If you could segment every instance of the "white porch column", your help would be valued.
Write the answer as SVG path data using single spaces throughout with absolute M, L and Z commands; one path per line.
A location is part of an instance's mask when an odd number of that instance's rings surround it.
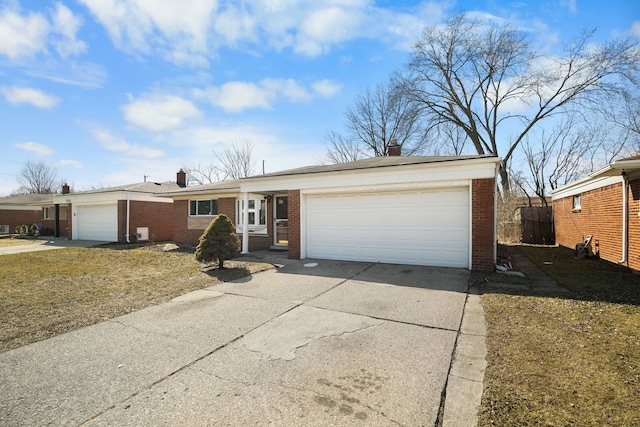
M 243 227 L 242 230 L 242 254 L 249 254 L 249 236 L 248 217 L 249 219 L 248 210 L 248 193 L 242 193 L 243 198 L 242 209 L 243 207 L 242 216 Z

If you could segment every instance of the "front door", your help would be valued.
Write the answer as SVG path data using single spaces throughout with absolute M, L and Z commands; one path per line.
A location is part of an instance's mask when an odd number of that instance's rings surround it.
M 281 246 L 288 246 L 288 196 L 275 196 L 275 213 L 274 217 L 275 227 L 275 239 L 274 244 Z

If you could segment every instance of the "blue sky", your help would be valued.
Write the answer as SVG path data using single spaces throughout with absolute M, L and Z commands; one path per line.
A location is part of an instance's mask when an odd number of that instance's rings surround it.
M 463 10 L 483 16 L 508 21 L 529 32 L 542 49 L 554 50 L 585 26 L 597 26 L 596 42 L 630 31 L 640 36 L 640 2 L 627 0 L 489 1 L 258 0 L 230 1 L 204 0 L 110 0 L 12 1 L 0 0 L 0 197 L 20 187 L 15 179 L 25 161 L 43 161 L 57 168 L 59 178 L 67 181 L 77 190 L 139 182 L 147 175 L 152 182 L 174 180 L 177 170 L 186 165 L 212 163 L 214 150 L 220 151 L 233 142 L 252 141 L 259 171 L 264 163 L 267 172 L 320 163 L 325 159 L 327 131 L 343 131 L 343 113 L 361 88 L 382 82 L 408 59 L 411 46 L 425 24 L 440 23 L 446 14 Z

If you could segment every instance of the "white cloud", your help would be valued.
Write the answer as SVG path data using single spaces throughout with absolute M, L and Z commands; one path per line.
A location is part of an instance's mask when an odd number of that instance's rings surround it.
M 640 37 L 640 21 L 636 21 L 632 23 L 630 33 L 637 37 Z
M 102 86 L 106 78 L 106 73 L 103 67 L 97 64 L 86 62 L 81 62 L 70 60 L 65 61 L 52 64 L 48 63 L 39 63 L 37 67 L 27 70 L 26 73 L 31 76 L 42 78 L 58 83 L 83 87 L 88 88 L 97 88 Z
M 326 79 L 325 79 L 314 82 L 312 85 L 313 90 L 319 95 L 325 98 L 328 98 L 333 96 L 341 91 L 342 87 L 340 84 L 334 83 Z
M 64 58 L 72 55 L 76 55 L 85 52 L 87 48 L 86 44 L 82 41 L 77 39 L 76 34 L 82 25 L 82 20 L 76 16 L 63 4 L 57 2 L 56 7 L 52 14 L 53 31 L 60 35 L 60 39 L 52 42 L 59 54 Z
M 39 108 L 50 109 L 54 107 L 58 104 L 59 100 L 57 97 L 48 94 L 40 90 L 26 87 L 11 86 L 9 87 L 0 87 L 0 91 L 8 102 L 15 105 L 26 104 L 30 104 Z
M 203 98 L 228 112 L 238 113 L 246 109 L 255 108 L 262 108 L 266 109 L 270 107 L 273 100 L 273 95 L 255 83 L 234 81 L 226 83 L 219 87 L 210 87 L 204 90 L 200 89 L 193 90 L 195 98 Z
M 253 52 L 257 49 L 289 49 L 300 55 L 314 57 L 327 53 L 336 46 L 357 38 L 377 39 L 384 43 L 405 49 L 415 38 L 426 23 L 435 22 L 453 2 L 427 2 L 401 11 L 376 6 L 371 0 L 323 0 L 313 1 L 279 0 L 252 0 L 220 2 L 216 0 L 163 1 L 137 0 L 79 0 L 105 29 L 116 47 L 132 54 L 159 55 L 166 60 L 180 65 L 207 66 L 210 59 L 223 47 Z
M 161 1 L 137 0 L 80 0 L 90 11 L 97 21 L 105 27 L 114 45 L 125 51 L 146 54 L 159 54 L 169 61 L 181 64 L 207 65 L 208 31 L 212 12 L 217 8 L 217 0 Z
M 13 146 L 20 149 L 27 151 L 32 152 L 39 156 L 45 157 L 50 155 L 54 153 L 54 150 L 47 146 L 43 144 L 35 142 L 22 142 L 18 143 L 14 143 Z
M 311 89 L 307 89 L 300 83 L 293 79 L 283 79 L 265 78 L 258 82 L 232 81 L 217 87 L 210 87 L 203 89 L 197 89 L 193 91 L 194 97 L 206 100 L 228 112 L 237 113 L 254 108 L 269 109 L 279 100 L 283 99 L 292 102 L 308 102 L 316 95 L 327 97 L 331 96 L 340 90 L 340 86 L 327 80 L 321 80 L 311 84 Z
M 171 136 L 171 143 L 181 147 L 180 152 L 183 156 L 178 167 L 196 163 L 206 164 L 214 161 L 213 152 L 223 149 L 233 142 L 250 141 L 254 144 L 253 154 L 256 161 L 256 173 L 262 173 L 262 161 L 265 160 L 265 172 L 271 172 L 317 164 L 324 155 L 324 150 L 319 150 L 314 141 L 301 141 L 298 136 L 290 134 L 289 129 L 282 129 L 267 123 L 258 123 L 253 122 L 238 122 L 226 123 L 215 126 L 203 126 L 184 128 L 173 132 Z
M 75 160 L 61 160 L 58 165 L 61 167 L 71 167 L 75 169 L 83 169 L 84 167 L 83 163 L 79 161 Z
M 0 54 L 6 55 L 11 59 L 16 59 L 22 57 L 31 57 L 46 50 L 47 36 L 50 29 L 49 23 L 41 14 L 29 13 L 25 15 L 21 15 L 17 7 L 12 7 L 10 3 L 4 7 L 0 12 Z
M 571 14 L 575 14 L 577 11 L 577 4 L 576 0 L 560 0 L 560 3 L 559 1 L 561 7 L 565 7 Z
M 201 116 L 201 112 L 189 101 L 177 96 L 169 95 L 154 95 L 138 100 L 132 99 L 130 103 L 122 107 L 125 118 L 130 123 L 147 130 L 157 132 L 180 127 L 189 119 Z
M 33 57 L 41 53 L 48 53 L 49 44 L 53 46 L 63 59 L 86 51 L 86 44 L 77 38 L 77 34 L 82 24 L 82 20 L 76 16 L 63 4 L 56 2 L 55 9 L 51 11 L 51 16 L 40 13 L 22 11 L 18 3 L 8 1 L 0 11 L 0 55 L 4 55 L 12 60 Z
M 104 148 L 110 151 L 123 153 L 126 157 L 137 158 L 159 158 L 164 156 L 164 152 L 158 149 L 132 144 L 123 139 L 113 135 L 109 132 L 103 129 L 95 128 L 92 131 L 94 138 L 99 141 Z

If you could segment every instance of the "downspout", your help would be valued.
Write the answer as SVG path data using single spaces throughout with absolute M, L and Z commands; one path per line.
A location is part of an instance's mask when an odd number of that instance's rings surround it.
M 243 194 L 242 213 L 243 232 L 242 239 L 242 249 L 241 254 L 249 254 L 249 235 L 248 216 L 249 218 L 248 211 L 248 193 L 244 192 Z
M 617 264 L 623 264 L 627 262 L 628 246 L 629 229 L 628 218 L 629 207 L 628 196 L 628 177 L 626 171 L 622 170 L 623 183 L 622 188 L 623 192 L 622 221 L 622 258 Z
M 126 231 L 125 235 L 126 239 L 126 243 L 130 243 L 129 226 L 130 228 L 130 195 L 131 194 L 127 193 L 126 215 Z

